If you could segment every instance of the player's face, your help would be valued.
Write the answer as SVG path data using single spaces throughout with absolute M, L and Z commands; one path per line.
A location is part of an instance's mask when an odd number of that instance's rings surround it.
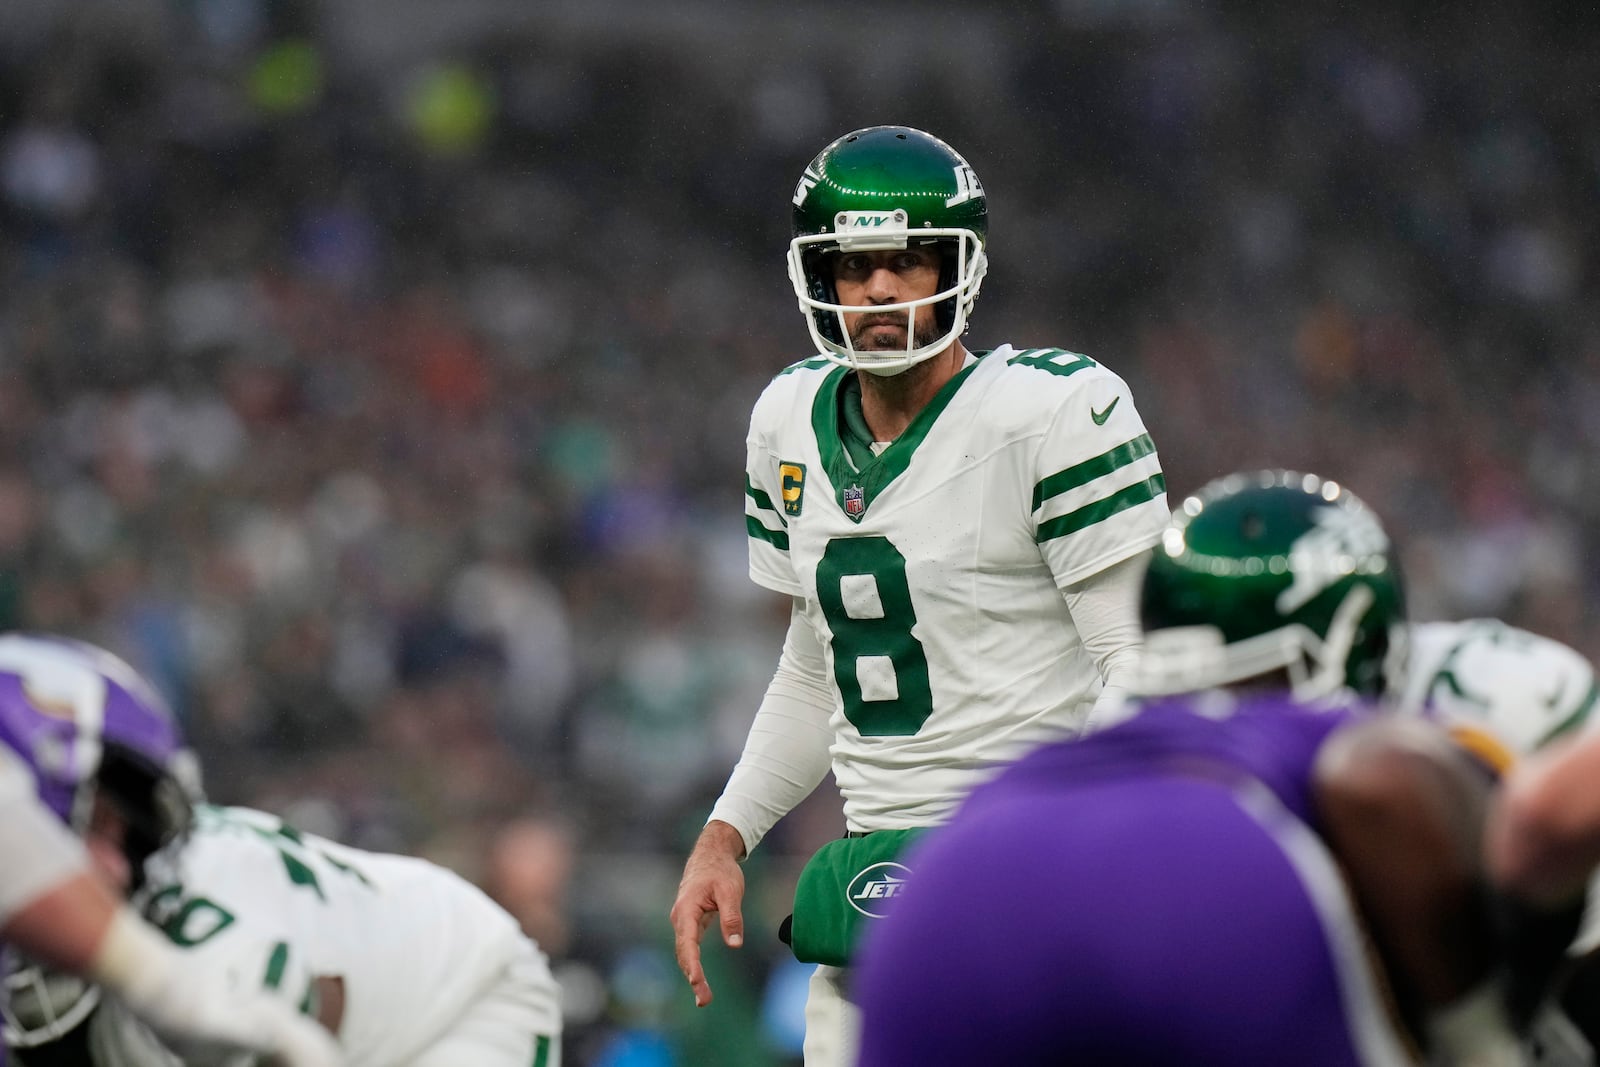
M 926 298 L 938 292 L 941 258 L 937 248 L 916 247 L 903 250 L 843 253 L 834 260 L 833 273 L 838 302 L 843 305 L 858 306 L 888 305 Z M 907 349 L 908 312 L 901 310 L 877 313 L 846 314 L 845 322 L 853 348 L 863 351 Z M 934 343 L 939 334 L 933 305 L 916 308 L 915 343 L 918 347 Z

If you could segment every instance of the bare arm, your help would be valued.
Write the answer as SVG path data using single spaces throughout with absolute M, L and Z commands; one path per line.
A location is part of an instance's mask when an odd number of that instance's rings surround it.
M 1494 933 L 1487 916 L 1479 856 L 1482 821 L 1493 782 L 1438 730 L 1413 720 L 1378 719 L 1336 732 L 1319 753 L 1314 772 L 1315 799 L 1325 834 L 1348 877 L 1353 895 L 1370 926 L 1404 1008 L 1411 1008 L 1412 1020 L 1456 1001 L 1488 978 L 1495 964 Z
M 796 601 L 778 670 L 756 715 L 742 756 L 689 856 L 670 915 L 678 964 L 694 993 L 697 1006 L 707 1006 L 713 997 L 701 961 L 700 944 L 714 914 L 719 916 L 723 942 L 733 949 L 742 945 L 744 876 L 738 864 L 759 842 L 774 823 L 814 790 L 828 772 L 832 734 L 828 722 L 834 700 L 825 680 L 821 643 Z
M 1600 858 L 1600 740 L 1600 734 L 1589 732 L 1536 752 L 1511 769 L 1489 816 L 1485 845 L 1487 865 L 1497 884 L 1533 904 L 1557 908 L 1581 896 Z

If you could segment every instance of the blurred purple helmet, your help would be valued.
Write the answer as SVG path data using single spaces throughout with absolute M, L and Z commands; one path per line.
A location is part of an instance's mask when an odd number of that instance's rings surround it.
M 80 833 L 86 829 L 97 789 L 118 804 L 128 822 L 136 866 L 152 850 L 179 834 L 187 826 L 190 807 L 199 794 L 197 765 L 166 702 L 126 663 L 106 650 L 80 641 L 45 635 L 13 633 L 0 635 L 0 742 L 15 750 L 36 774 L 40 798 L 69 826 Z

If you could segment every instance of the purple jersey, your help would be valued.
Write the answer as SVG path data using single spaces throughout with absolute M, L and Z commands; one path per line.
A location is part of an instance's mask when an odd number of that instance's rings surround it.
M 1364 941 L 1332 858 L 1311 827 L 1310 770 L 1321 742 L 1360 712 L 1308 710 L 1264 699 L 1210 718 L 1185 700 L 1166 700 L 1102 734 L 1039 748 L 973 794 L 946 826 L 931 832 L 905 859 L 912 872 L 898 907 L 866 935 L 852 989 L 863 1013 L 861 1067 L 1093 1064 L 1361 1067 L 1412 1064 L 1367 964 Z
M 1348 707 L 1309 709 L 1294 705 L 1287 697 L 1268 696 L 1237 702 L 1222 694 L 1205 694 L 1198 698 L 1167 698 L 1146 704 L 1137 715 L 1082 742 L 1048 745 L 1034 751 L 970 796 L 968 804 L 984 804 L 991 798 L 1006 799 L 1034 789 L 1052 790 L 1105 778 L 1166 772 L 1227 779 L 1252 778 L 1268 788 L 1286 808 L 1302 819 L 1310 819 L 1309 775 L 1316 752 L 1328 734 L 1362 712 Z

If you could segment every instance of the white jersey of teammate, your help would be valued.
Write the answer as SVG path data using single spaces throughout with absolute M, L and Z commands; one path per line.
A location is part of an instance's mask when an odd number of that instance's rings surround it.
M 1097 665 L 1083 649 L 1061 590 L 1156 545 L 1169 517 L 1159 459 L 1123 380 L 1085 356 L 1057 349 L 1003 348 L 973 357 L 893 443 L 874 447 L 864 440 L 865 422 L 840 396 L 851 372 L 819 358 L 791 366 L 772 381 L 754 407 L 747 445 L 747 519 L 751 575 L 758 584 L 795 597 L 822 644 L 834 700 L 831 759 L 849 827 L 863 831 L 940 822 L 981 776 L 1035 744 L 1081 728 L 1101 686 Z
M 314 978 L 335 975 L 343 980 L 344 1008 L 338 1036 L 348 1067 L 437 1067 L 465 1063 L 497 1067 L 557 1067 L 560 1060 L 560 991 L 543 955 L 509 915 L 476 887 L 443 867 L 418 858 L 368 852 L 298 832 L 272 815 L 248 809 L 201 806 L 191 838 L 145 864 L 149 882 L 139 896 L 147 915 L 178 944 L 187 946 L 234 982 L 264 986 L 310 1011 Z M 98 1067 L 166 1067 L 175 1063 L 142 1026 L 108 1000 L 97 1014 L 90 1040 Z
M 1467 724 L 1483 728 L 1516 755 L 1526 755 L 1556 737 L 1586 728 L 1600 693 L 1592 666 L 1582 654 L 1559 642 L 1488 618 L 1455 622 L 1412 623 L 1408 628 L 1408 659 L 1401 708 L 1449 723 Z

